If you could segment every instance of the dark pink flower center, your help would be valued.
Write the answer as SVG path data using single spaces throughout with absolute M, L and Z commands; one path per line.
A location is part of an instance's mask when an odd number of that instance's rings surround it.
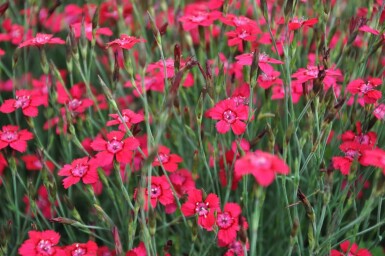
M 209 212 L 209 203 L 199 202 L 197 202 L 196 205 L 195 209 L 195 213 L 196 213 L 200 216 L 207 216 L 207 215 Z
M 159 153 L 158 156 L 158 158 L 154 160 L 161 163 L 166 163 L 168 162 L 170 157 L 169 156 L 169 155 L 163 153 Z
M 364 84 L 361 85 L 360 90 L 363 94 L 369 93 L 368 92 L 373 90 L 373 87 L 370 83 L 369 81 L 368 83 Z
M 162 193 L 162 190 L 160 186 L 152 184 L 151 186 L 150 195 L 150 196 L 152 199 L 160 197 Z
M 361 155 L 360 154 L 357 150 L 351 149 L 350 149 L 345 152 L 345 156 L 351 160 L 353 160 L 357 157 Z
M 236 17 L 233 21 L 236 26 L 239 27 L 247 24 L 248 22 L 248 20 L 244 18 L 240 17 Z
M 112 139 L 114 140 L 109 141 L 107 145 L 107 150 L 110 152 L 114 154 L 122 150 L 124 142 L 123 141 L 119 141 L 115 139 Z
M 81 256 L 86 254 L 86 250 L 82 248 L 79 247 L 72 251 L 71 255 L 74 256 Z
M 131 118 L 130 117 L 126 115 L 122 115 L 122 118 L 119 119 L 120 123 L 127 123 L 131 121 Z
M 237 114 L 231 110 L 227 109 L 229 110 L 224 111 L 223 116 L 223 118 L 226 122 L 231 124 L 235 122 L 237 118 Z
M 17 140 L 18 138 L 18 134 L 15 130 L 14 132 L 10 131 L 5 131 L 5 132 L 1 134 L 1 140 L 5 141 L 9 143 Z
M 30 96 L 19 96 L 21 97 L 16 96 L 16 100 L 14 104 L 14 107 L 17 108 L 24 108 L 29 106 L 30 104 Z
M 82 105 L 82 101 L 77 99 L 72 99 L 74 100 L 71 100 L 68 104 L 70 110 L 73 111 L 77 109 L 78 107 Z
M 54 250 L 53 245 L 51 241 L 47 240 L 40 240 L 36 248 L 38 252 L 42 255 L 53 255 L 55 252 L 55 248 Z
M 76 165 L 71 171 L 72 175 L 78 177 L 83 177 L 88 170 L 88 166 L 86 165 Z
M 227 212 L 223 212 L 225 213 L 219 213 L 217 217 L 217 225 L 222 229 L 227 229 L 233 225 L 234 221 L 234 220 L 231 215 Z
M 262 156 L 253 156 L 251 159 L 251 161 L 252 165 L 253 165 L 258 168 L 258 167 L 263 168 L 268 168 L 270 165 L 270 163 L 266 157 Z
M 46 35 L 41 35 L 37 37 L 34 40 L 35 43 L 40 44 L 44 44 L 48 42 L 52 36 Z
M 207 17 L 208 16 L 203 13 L 198 13 L 200 14 L 195 15 L 190 18 L 192 22 L 199 23 L 205 20 L 206 20 Z
M 366 145 L 369 145 L 370 143 L 370 137 L 367 135 L 359 135 L 361 136 L 356 136 L 355 139 L 358 143 Z
M 243 39 L 251 34 L 248 33 L 248 31 L 244 30 L 243 29 L 241 33 L 239 33 L 238 37 L 242 39 Z
M 276 77 L 268 75 L 265 73 L 264 72 L 261 76 L 261 80 L 265 82 L 269 82 L 275 80 L 276 78 Z
M 319 71 L 317 67 L 308 67 L 308 69 L 306 71 L 306 75 L 316 78 L 318 77 Z
M 268 59 L 268 55 L 264 53 L 260 53 L 258 57 L 259 57 L 259 62 L 264 63 L 266 63 Z
M 240 242 L 236 241 L 234 242 L 230 245 L 230 249 L 235 252 L 235 255 L 241 255 L 243 254 L 243 250 L 242 245 Z

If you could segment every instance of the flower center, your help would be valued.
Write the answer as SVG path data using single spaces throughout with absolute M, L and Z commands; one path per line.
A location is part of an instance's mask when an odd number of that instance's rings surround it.
M 153 200 L 153 198 L 157 198 L 161 196 L 162 192 L 161 187 L 156 185 L 153 185 L 152 183 L 150 192 L 150 196 Z
M 232 226 L 233 222 L 234 224 L 234 219 L 232 217 L 228 212 L 223 212 L 225 213 L 219 213 L 217 217 L 217 225 L 222 229 L 227 229 Z
M 231 124 L 235 122 L 237 118 L 237 117 L 236 113 L 231 110 L 226 110 L 223 114 L 223 119 L 227 122 Z
M 82 105 L 82 101 L 77 99 L 74 99 L 72 100 L 68 103 L 69 109 L 73 111 L 77 109 L 78 107 Z
M 370 144 L 370 137 L 367 135 L 359 135 L 361 136 L 356 136 L 356 138 L 355 138 L 357 142 L 361 144 L 368 145 Z
M 8 131 L 4 132 L 1 136 L 1 140 L 5 141 L 9 143 L 17 140 L 18 138 L 18 133 L 16 131 L 12 132 L 11 131 Z
M 167 163 L 169 161 L 169 157 L 168 155 L 163 153 L 159 153 L 158 156 L 158 158 L 154 161 L 157 161 L 161 163 Z
M 73 175 L 74 176 L 79 177 L 83 177 L 84 175 L 88 170 L 88 166 L 86 165 L 76 165 L 75 168 L 72 169 L 71 172 Z
M 368 92 L 373 90 L 373 86 L 368 82 L 368 83 L 362 85 L 360 89 L 360 91 L 364 94 L 368 93 Z
M 230 246 L 230 249 L 234 251 L 236 255 L 241 255 L 243 252 L 242 244 L 238 241 L 233 242 Z
M 78 248 L 76 249 L 73 251 L 72 251 L 71 255 L 74 256 L 81 256 L 86 254 L 86 250 L 82 248 Z
M 50 36 L 44 35 L 40 36 L 35 38 L 35 42 L 39 44 L 43 44 L 47 42 L 50 38 Z
M 19 96 L 21 97 L 16 96 L 16 100 L 14 104 L 14 107 L 17 108 L 24 108 L 29 106 L 30 102 L 30 96 Z
M 120 118 L 120 123 L 126 123 L 130 122 L 131 119 L 129 119 L 131 118 L 126 115 L 123 115 L 121 119 Z
M 345 156 L 351 160 L 353 160 L 357 157 L 361 155 L 360 154 L 357 150 L 350 149 L 345 152 Z
M 245 30 L 244 30 L 237 36 L 242 39 L 243 39 L 248 36 L 249 36 L 249 33 Z
M 40 240 L 36 248 L 38 252 L 42 255 L 53 255 L 55 253 L 55 249 L 53 247 L 52 243 L 48 240 Z
M 201 203 L 197 202 L 196 205 L 195 212 L 200 216 L 206 216 L 209 212 L 209 203 L 199 202 Z
M 112 139 L 114 140 L 109 141 L 107 147 L 108 151 L 115 154 L 116 153 L 122 150 L 124 142 L 122 141 L 117 141 L 116 139 Z
M 312 77 L 317 78 L 319 73 L 318 68 L 316 67 L 308 67 L 308 68 L 306 72 L 307 75 Z
M 269 163 L 267 159 L 263 156 L 255 156 L 251 158 L 251 162 L 254 166 L 259 167 L 267 168 L 265 167 L 267 167 Z
M 191 21 L 197 23 L 204 21 L 206 19 L 206 15 L 199 14 L 196 16 L 191 17 Z

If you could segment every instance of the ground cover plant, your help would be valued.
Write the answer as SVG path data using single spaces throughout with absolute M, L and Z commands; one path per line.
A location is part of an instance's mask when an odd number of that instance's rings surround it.
M 14 0 L 0 3 L 0 200 L 0 255 L 130 255 L 353 255 L 357 256 L 384 255 L 385 213 L 382 204 L 385 193 L 385 110 L 383 78 L 385 74 L 385 0 L 271 0 L 141 1 L 137 0 L 61 1 Z

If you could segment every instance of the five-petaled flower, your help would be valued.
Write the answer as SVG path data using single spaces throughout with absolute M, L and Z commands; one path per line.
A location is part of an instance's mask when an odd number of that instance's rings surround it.
M 22 47 L 32 46 L 41 47 L 47 44 L 65 44 L 65 41 L 59 38 L 55 37 L 54 38 L 52 34 L 49 34 L 37 33 L 35 38 L 29 39 L 19 44 L 18 48 L 24 48 Z
M 25 129 L 19 131 L 19 126 L 7 125 L 2 127 L 2 131 L 0 131 L 0 149 L 2 149 L 8 146 L 9 146 L 13 149 L 20 152 L 25 152 L 27 148 L 27 144 L 26 141 L 33 139 L 33 134 Z
M 87 243 L 77 243 L 70 245 L 66 246 L 64 249 L 66 253 L 66 255 L 77 256 L 91 256 L 97 255 L 97 253 L 98 247 L 96 243 L 92 241 L 88 241 Z
M 96 151 L 100 151 L 96 156 L 96 163 L 101 166 L 106 166 L 112 164 L 115 156 L 118 163 L 129 163 L 132 158 L 132 151 L 139 147 L 139 142 L 136 138 L 132 137 L 127 137 L 129 138 L 124 139 L 125 133 L 118 131 L 113 131 L 107 134 L 107 141 L 99 137 L 94 140 L 91 144 L 92 149 Z
M 60 239 L 60 235 L 54 231 L 50 230 L 40 232 L 38 231 L 28 231 L 29 239 L 24 242 L 19 249 L 18 252 L 21 256 L 66 256 L 66 253 L 57 245 Z
M 166 147 L 161 145 L 158 149 L 158 153 L 154 160 L 152 164 L 152 166 L 163 166 L 163 167 L 166 171 L 173 172 L 177 170 L 178 166 L 178 164 L 182 162 L 183 160 L 179 155 L 170 153 L 170 149 Z
M 246 124 L 245 122 L 248 118 L 248 106 L 241 104 L 238 105 L 233 99 L 227 99 L 219 102 L 212 108 L 208 110 L 205 114 L 205 116 L 210 118 L 214 120 L 220 120 L 216 124 L 216 128 L 218 132 L 223 134 L 228 132 L 231 128 L 235 135 L 240 135 L 244 133 L 246 129 Z
M 254 152 L 249 152 L 235 162 L 235 175 L 239 177 L 249 174 L 252 174 L 260 185 L 265 187 L 270 185 L 274 180 L 277 173 L 286 175 L 289 174 L 290 170 L 287 164 L 283 160 L 276 156 L 269 153 L 258 150 Z
M 61 176 L 67 176 L 63 181 L 64 188 L 66 189 L 82 180 L 84 184 L 92 184 L 98 181 L 97 166 L 94 159 L 89 159 L 87 156 L 82 158 L 76 159 L 70 164 L 66 164 L 63 168 L 59 170 L 58 175 Z
M 212 193 L 210 194 L 203 200 L 202 190 L 195 189 L 190 191 L 187 202 L 184 203 L 181 208 L 182 213 L 187 217 L 197 215 L 198 219 L 198 224 L 203 228 L 209 231 L 211 231 L 214 225 L 216 220 L 214 215 L 215 211 L 220 211 L 220 204 L 218 196 Z
M 116 39 L 106 44 L 106 48 L 112 47 L 115 51 L 116 50 L 120 48 L 120 49 L 124 49 L 128 50 L 130 49 L 136 44 L 140 42 L 146 42 L 146 40 L 139 38 L 122 34 L 119 39 Z
M 200 26 L 206 27 L 212 25 L 214 21 L 218 19 L 222 15 L 220 12 L 216 11 L 209 12 L 199 11 L 194 11 L 196 12 L 187 13 L 178 20 L 182 23 L 182 25 L 184 30 L 187 31 L 196 28 Z
M 145 120 L 143 114 L 139 114 L 129 109 L 125 109 L 121 111 L 121 114 L 122 118 L 117 114 L 109 114 L 109 116 L 114 119 L 109 121 L 108 121 L 106 125 L 108 126 L 119 125 L 118 129 L 123 132 L 126 132 L 126 128 L 125 125 L 127 125 L 127 128 L 130 129 L 132 125 L 132 124 L 136 124 L 141 122 Z
M 32 117 L 36 117 L 38 114 L 38 106 L 43 105 L 46 103 L 46 98 L 45 96 L 40 94 L 35 91 L 21 90 L 17 90 L 15 99 L 8 99 L 4 101 L 4 102 L 0 107 L 0 112 L 5 113 L 11 113 L 20 108 L 25 116 Z
M 153 208 L 155 208 L 157 204 L 158 200 L 162 205 L 166 206 L 171 204 L 174 203 L 174 198 L 170 185 L 167 180 L 167 178 L 163 175 L 164 176 L 157 177 L 155 176 L 151 177 L 151 184 L 150 189 L 149 191 L 146 185 L 144 196 L 144 209 L 148 211 L 148 199 L 150 199 L 150 203 Z
M 330 251 L 330 256 L 342 256 L 346 255 L 359 256 L 371 256 L 372 254 L 366 249 L 362 248 L 360 249 L 356 243 L 351 244 L 350 241 L 345 241 L 341 243 L 340 246 L 342 252 L 339 251 L 334 249 Z
M 359 96 L 363 98 L 364 104 L 372 104 L 377 102 L 382 96 L 382 92 L 378 90 L 374 89 L 378 86 L 382 84 L 382 80 L 379 78 L 369 78 L 368 80 L 358 79 L 354 80 L 347 85 L 347 90 L 354 95 L 358 94 Z
M 238 220 L 241 213 L 241 208 L 238 204 L 234 203 L 226 203 L 223 211 L 218 210 L 217 214 L 217 218 L 216 223 L 219 229 L 218 234 L 218 245 L 223 247 L 228 245 L 236 240 L 237 231 L 241 230 L 240 229 L 239 222 Z

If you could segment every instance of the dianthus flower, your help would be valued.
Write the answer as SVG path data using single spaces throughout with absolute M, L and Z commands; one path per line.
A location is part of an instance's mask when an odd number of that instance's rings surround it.
M 119 39 L 116 39 L 106 44 L 106 48 L 112 47 L 114 50 L 121 48 L 119 49 L 124 49 L 128 50 L 130 49 L 136 44 L 140 42 L 146 42 L 144 39 L 138 38 L 131 36 L 127 36 L 129 35 L 122 34 Z
M 88 241 L 87 243 L 77 243 L 64 247 L 64 249 L 67 254 L 67 255 L 76 256 L 92 256 L 97 255 L 97 253 L 98 247 L 96 243 L 92 241 Z
M 57 245 L 60 239 L 60 235 L 54 231 L 50 230 L 44 231 L 29 231 L 28 233 L 29 239 L 24 242 L 19 249 L 18 252 L 21 256 L 66 256 L 66 253 Z
M 49 34 L 37 33 L 35 38 L 29 39 L 19 44 L 18 48 L 21 48 L 29 46 L 34 46 L 41 47 L 47 44 L 65 44 L 65 41 L 59 38 L 55 37 L 52 36 L 54 35 Z
M 159 146 L 158 151 L 158 153 L 154 160 L 152 164 L 152 166 L 160 166 L 162 165 L 165 170 L 171 172 L 173 172 L 177 170 L 178 166 L 179 163 L 183 161 L 183 160 L 179 155 L 170 153 L 170 149 L 164 146 Z
M 59 170 L 58 175 L 61 176 L 67 176 L 63 181 L 64 188 L 66 189 L 82 180 L 84 184 L 92 184 L 98 182 L 97 166 L 94 159 L 88 159 L 88 156 L 83 158 L 76 159 L 70 164 L 66 164 L 63 168 Z
M 355 243 L 354 243 L 351 245 L 350 241 L 345 241 L 340 244 L 340 247 L 342 251 L 342 252 L 339 251 L 334 249 L 330 251 L 330 256 L 342 256 L 346 255 L 357 256 L 371 256 L 372 254 L 366 249 L 359 249 L 358 245 Z M 350 247 L 350 251 L 349 249 Z
M 368 80 L 358 79 L 354 80 L 347 85 L 347 90 L 354 95 L 358 94 L 360 98 L 364 98 L 363 99 L 364 104 L 372 104 L 376 102 L 382 97 L 382 95 L 381 91 L 374 89 L 378 86 L 382 84 L 382 80 L 379 78 L 369 78 Z
M 241 208 L 238 204 L 234 203 L 226 203 L 223 211 L 218 210 L 217 214 L 217 218 L 216 223 L 219 229 L 218 234 L 218 245 L 222 247 L 228 245 L 236 240 L 237 233 L 240 229 L 239 222 L 238 220 L 241 213 Z
M 129 109 L 125 109 L 121 111 L 122 118 L 120 118 L 118 114 L 109 114 L 109 116 L 114 119 L 109 121 L 108 121 L 106 125 L 108 126 L 119 125 L 118 129 L 123 132 L 126 132 L 125 124 L 129 129 L 134 124 L 140 123 L 140 122 L 144 121 L 144 115 L 138 113 L 138 114 L 133 111 Z
M 0 112 L 5 113 L 11 113 L 20 108 L 25 116 L 32 117 L 36 117 L 38 114 L 38 106 L 43 105 L 45 102 L 45 97 L 33 91 L 23 90 L 17 90 L 15 99 L 9 99 L 5 100 L 3 104 L 0 107 Z
M 26 141 L 33 139 L 33 134 L 25 129 L 19 131 L 19 126 L 7 125 L 2 127 L 2 131 L 0 131 L 0 149 L 2 149 L 8 146 L 9 146 L 13 149 L 20 152 L 25 152 L 27 148 L 27 144 Z

